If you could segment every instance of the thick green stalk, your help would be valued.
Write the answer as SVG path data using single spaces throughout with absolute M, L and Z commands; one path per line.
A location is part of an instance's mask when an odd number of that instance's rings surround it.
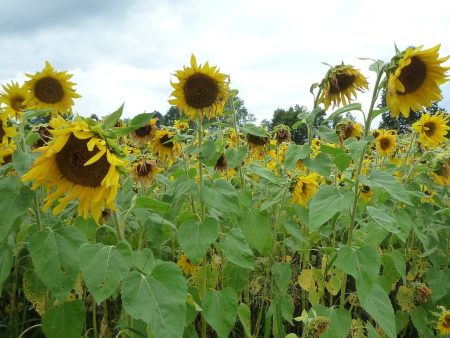
M 353 233 L 355 225 L 355 219 L 357 208 L 357 204 L 360 191 L 359 188 L 359 176 L 360 176 L 367 146 L 366 143 L 361 153 L 358 163 L 357 169 L 355 174 L 354 187 L 354 191 L 353 200 L 350 217 L 350 222 L 348 230 L 347 245 L 350 248 L 352 244 Z M 373 116 L 373 110 L 380 90 L 379 85 L 384 72 L 383 69 L 378 72 L 372 98 L 364 128 L 363 137 L 363 141 L 368 136 Z M 340 308 L 343 308 L 345 304 L 345 295 L 347 278 L 347 274 L 344 273 L 342 281 L 341 289 L 340 294 Z

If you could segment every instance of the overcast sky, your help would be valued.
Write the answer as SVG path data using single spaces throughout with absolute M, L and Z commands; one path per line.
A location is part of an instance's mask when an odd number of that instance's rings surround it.
M 47 59 L 57 70 L 68 70 L 73 76 L 77 91 L 83 97 L 76 100 L 75 111 L 85 116 L 95 113 L 101 116 L 108 114 L 125 102 L 125 116 L 156 110 L 164 113 L 169 109 L 170 84 L 171 74 L 189 63 L 191 53 L 195 54 L 199 63 L 209 62 L 231 76 L 231 87 L 238 89 L 247 109 L 259 119 L 271 119 L 274 110 L 300 104 L 311 108 L 312 97 L 309 91 L 311 83 L 320 81 L 328 68 L 320 62 L 354 64 L 367 76 L 373 86 L 374 79 L 368 70 L 370 62 L 357 59 L 367 57 L 389 61 L 394 52 L 394 42 L 401 50 L 413 44 L 428 48 L 442 42 L 441 56 L 450 55 L 450 0 L 411 1 L 375 0 L 369 1 L 355 0 L 317 1 L 285 0 L 272 1 L 258 0 L 245 1 L 233 0 L 220 1 L 210 0 L 127 0 L 0 0 L 0 83 L 25 80 L 24 73 L 41 71 Z M 450 111 L 450 84 L 441 87 L 444 98 L 440 105 Z M 368 94 L 359 97 L 364 107 L 368 107 Z

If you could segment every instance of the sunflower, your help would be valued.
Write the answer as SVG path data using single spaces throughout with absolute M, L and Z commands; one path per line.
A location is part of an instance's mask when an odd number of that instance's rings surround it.
M 433 196 L 437 194 L 436 193 L 428 187 L 424 185 L 422 187 L 422 191 L 424 195 L 426 195 L 427 196 L 421 198 L 421 203 L 433 203 Z
M 343 64 L 331 68 L 321 83 L 321 95 L 319 100 L 324 104 L 326 111 L 332 103 L 333 104 L 333 108 L 340 105 L 341 103 L 345 106 L 351 102 L 352 96 L 356 97 L 356 91 L 363 91 L 368 88 L 368 83 L 365 77 L 356 69 L 352 66 Z
M 179 143 L 175 141 L 173 133 L 167 130 L 157 130 L 151 143 L 153 152 L 156 155 L 158 155 L 163 163 L 174 163 L 176 156 L 181 152 L 181 147 Z
M 313 173 L 306 176 L 299 177 L 293 191 L 293 202 L 301 205 L 305 208 L 307 206 L 307 202 L 316 194 L 319 185 L 317 181 L 318 181 L 318 174 Z
M 196 271 L 196 266 L 194 266 L 186 255 L 182 254 L 179 258 L 176 264 L 176 265 L 180 267 L 185 275 L 190 275 L 194 272 Z
M 427 107 L 431 106 L 434 101 L 440 101 L 442 98 L 439 86 L 447 81 L 446 72 L 449 68 L 441 66 L 450 56 L 439 58 L 438 52 L 441 45 L 438 45 L 430 49 L 422 50 L 422 46 L 406 49 L 397 64 L 395 69 L 389 76 L 386 94 L 386 101 L 393 117 L 397 117 L 400 113 L 407 118 L 411 110 L 416 111 L 422 109 L 423 106 Z
M 224 106 L 229 96 L 229 89 L 227 79 L 227 75 L 220 73 L 216 66 L 209 66 L 208 61 L 203 65 L 197 65 L 196 57 L 192 54 L 190 62 L 191 67 L 183 67 L 183 70 L 179 70 L 174 74 L 179 82 L 171 84 L 174 89 L 171 94 L 174 98 L 169 100 L 169 103 L 177 106 L 189 119 L 193 120 L 200 117 L 205 117 L 210 118 L 222 115 Z
M 147 142 L 152 140 L 155 135 L 157 130 L 159 130 L 159 129 L 156 124 L 158 119 L 154 118 L 153 117 L 146 125 L 135 130 L 131 133 L 131 137 L 138 142 L 142 144 L 146 144 Z
M 2 165 L 7 164 L 12 162 L 12 155 L 16 148 L 16 146 L 14 142 L 12 140 L 10 143 L 6 145 L 0 144 L 0 165 Z
M 438 320 L 437 327 L 436 327 L 439 331 L 440 335 L 442 335 L 442 336 L 450 334 L 450 310 L 445 310 L 441 315 Z
M 373 192 L 369 186 L 365 185 L 364 184 L 361 188 L 359 197 L 365 202 L 367 203 L 371 201 L 373 197 Z
M 29 95 L 28 91 L 23 86 L 19 86 L 17 82 L 12 81 L 11 83 L 6 85 L 2 85 L 3 90 L 0 94 L 0 103 L 7 105 L 5 110 L 8 116 L 18 119 L 22 114 L 27 107 L 24 103 L 27 99 Z
M 74 83 L 70 81 L 72 75 L 67 73 L 66 71 L 58 72 L 46 60 L 46 65 L 42 72 L 38 72 L 33 75 L 27 74 L 25 75 L 30 78 L 24 85 L 26 89 L 30 91 L 30 97 L 22 103 L 32 109 L 48 108 L 52 109 L 52 115 L 55 116 L 59 113 L 62 115 L 69 115 L 72 111 L 73 99 L 81 97 L 73 89 Z
M 361 124 L 351 121 L 344 121 L 342 122 L 337 124 L 336 127 L 337 132 L 339 133 L 339 137 L 341 141 L 342 142 L 349 138 L 353 137 L 358 139 L 362 136 L 363 132 L 363 128 Z
M 427 113 L 422 115 L 419 121 L 415 122 L 412 126 L 413 130 L 419 134 L 419 139 L 420 143 L 426 147 L 431 148 L 437 147 L 441 143 L 445 141 L 447 132 L 450 128 L 447 124 L 450 116 L 448 114 L 446 117 L 444 112 L 438 113 L 433 116 Z
M 146 159 L 142 159 L 133 165 L 133 170 L 132 168 L 131 174 L 134 180 L 138 182 L 143 186 L 149 185 L 153 180 L 156 174 L 160 173 L 163 170 L 157 166 L 156 161 Z
M 53 210 L 54 215 L 60 213 L 73 200 L 79 200 L 78 213 L 86 219 L 90 212 L 94 219 L 98 221 L 104 208 L 115 210 L 115 199 L 119 185 L 119 170 L 127 163 L 118 159 L 108 146 L 105 140 L 94 133 L 86 122 L 79 120 L 75 122 L 66 122 L 60 117 L 51 120 L 50 124 L 53 129 L 51 132 L 54 136 L 52 141 L 48 145 L 38 149 L 42 154 L 33 164 L 29 172 L 22 177 L 23 181 L 34 180 L 33 190 L 42 185 L 51 193 L 45 199 L 44 210 L 47 210 L 56 200 L 58 204 Z
M 395 152 L 396 148 L 396 134 L 393 133 L 389 131 L 381 130 L 379 132 L 378 130 L 378 135 L 375 140 L 376 148 L 380 156 L 389 156 L 393 154 Z
M 291 138 L 290 127 L 289 127 L 285 125 L 279 125 L 274 128 L 274 135 L 275 139 L 277 142 L 277 144 L 281 144 L 284 142 L 290 142 L 291 140 Z
M 174 127 L 178 130 L 182 132 L 189 130 L 189 125 L 188 123 L 183 121 L 175 120 L 174 123 Z
M 443 158 L 437 165 L 433 172 L 431 173 L 431 177 L 435 183 L 441 186 L 445 186 L 449 185 L 450 179 L 450 159 L 448 158 Z
M 6 112 L 4 112 L 0 114 L 0 144 L 6 145 L 10 142 L 12 137 L 13 137 L 17 134 L 15 128 L 12 126 L 8 126 L 8 124 Z

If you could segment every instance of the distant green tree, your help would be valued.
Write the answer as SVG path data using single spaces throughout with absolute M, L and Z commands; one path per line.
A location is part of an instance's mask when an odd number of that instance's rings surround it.
M 180 120 L 181 118 L 181 113 L 178 107 L 174 106 L 171 106 L 165 115 L 163 115 L 160 119 L 160 124 L 166 126 L 173 126 L 175 120 Z
M 392 117 L 390 111 L 382 112 L 382 119 L 379 125 L 379 129 L 389 129 L 396 130 L 398 134 L 403 134 L 409 132 L 413 123 L 417 122 L 419 120 L 422 113 L 420 110 L 415 112 L 411 110 L 408 118 L 406 118 L 401 114 L 397 117 Z M 447 112 L 444 108 L 439 107 L 437 102 L 434 102 L 431 107 L 426 108 L 425 112 L 431 115 L 435 115 L 438 111 L 443 112 Z M 387 106 L 386 101 L 386 93 L 383 89 L 381 96 L 381 101 L 378 105 L 379 109 L 383 108 Z
M 280 124 L 283 124 L 288 126 L 292 129 L 292 126 L 299 120 L 297 116 L 301 113 L 308 112 L 307 108 L 299 105 L 295 105 L 294 107 L 289 107 L 287 110 L 279 108 L 276 110 L 274 112 L 272 120 L 269 126 L 269 130 L 273 130 L 274 127 Z M 307 133 L 307 129 L 306 125 L 302 124 L 296 129 L 291 130 L 291 135 L 292 141 L 298 144 L 302 144 L 308 142 Z M 314 126 L 318 127 L 320 125 L 324 123 L 325 119 L 325 112 L 326 111 L 322 110 L 317 114 Z

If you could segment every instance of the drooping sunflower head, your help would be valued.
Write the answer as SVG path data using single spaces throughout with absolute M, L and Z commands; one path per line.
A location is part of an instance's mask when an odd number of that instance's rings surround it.
M 344 106 L 350 103 L 357 94 L 356 91 L 363 91 L 368 89 L 368 83 L 364 75 L 352 66 L 343 64 L 331 68 L 327 73 L 327 74 L 320 84 L 321 90 L 320 102 L 324 104 L 326 111 L 332 103 L 334 107 L 343 104 Z
M 422 115 L 419 121 L 415 122 L 412 126 L 413 130 L 418 133 L 420 143 L 424 146 L 428 148 L 433 148 L 437 147 L 446 140 L 446 135 L 450 128 L 447 124 L 449 120 L 450 116 L 444 112 L 438 113 L 433 116 L 427 113 L 423 114 Z
M 0 104 L 3 103 L 6 107 L 5 111 L 9 117 L 19 119 L 25 109 L 27 109 L 27 105 L 25 103 L 29 96 L 28 91 L 23 87 L 25 86 L 21 86 L 16 82 L 12 81 L 10 84 L 2 85 L 3 90 L 0 94 Z
M 181 149 L 180 144 L 176 141 L 172 132 L 167 130 L 157 130 L 154 137 L 151 142 L 153 153 L 158 156 L 162 163 L 166 163 L 167 164 L 175 162 L 176 157 L 180 153 Z
M 186 255 L 182 254 L 179 258 L 176 264 L 179 266 L 185 275 L 190 275 L 194 272 L 196 268 L 189 259 Z
M 115 211 L 115 199 L 119 185 L 119 170 L 125 166 L 126 162 L 118 158 L 103 139 L 92 131 L 87 123 L 83 121 L 67 122 L 60 118 L 54 118 L 51 122 L 53 139 L 45 146 L 38 149 L 43 154 L 34 162 L 30 171 L 20 178 L 24 181 L 34 180 L 32 188 L 35 189 L 39 186 L 44 186 L 49 193 L 45 200 L 44 210 L 52 206 L 55 201 L 59 204 L 53 208 L 54 214 L 58 214 L 65 209 L 68 204 L 73 201 L 78 201 L 78 213 L 86 219 L 90 213 L 97 222 L 103 209 L 108 208 Z
M 162 169 L 158 167 L 155 160 L 142 159 L 134 164 L 132 169 L 131 174 L 134 180 L 138 182 L 143 186 L 148 186 L 154 179 L 156 174 L 161 173 Z
M 40 72 L 35 73 L 34 75 L 26 74 L 26 76 L 30 78 L 24 85 L 26 89 L 30 92 L 30 96 L 24 102 L 24 104 L 33 109 L 50 108 L 53 116 L 60 114 L 64 116 L 72 113 L 73 99 L 81 97 L 79 96 L 72 87 L 76 84 L 68 80 L 72 79 L 72 75 L 67 73 L 66 71 L 58 72 L 46 60 L 46 67 Z
M 390 131 L 383 130 L 379 130 L 377 136 L 375 140 L 376 148 L 380 156 L 389 156 L 393 154 L 395 152 L 396 148 L 396 134 L 395 134 Z
M 227 170 L 228 168 L 228 162 L 226 157 L 224 153 L 222 153 L 217 160 L 215 166 L 215 170 L 217 171 L 221 171 L 223 172 Z
M 159 130 L 159 129 L 156 124 L 158 119 L 154 118 L 153 117 L 146 125 L 135 130 L 131 133 L 131 137 L 138 142 L 142 144 L 146 144 L 147 142 L 152 140 L 155 136 L 157 130 Z
M 440 316 L 438 320 L 437 327 L 436 327 L 440 334 L 440 335 L 444 336 L 450 334 L 450 310 L 445 310 Z
M 277 143 L 277 144 L 281 144 L 284 142 L 290 142 L 291 140 L 291 136 L 290 127 L 285 125 L 281 125 L 283 124 L 276 126 L 274 129 L 274 136 Z
M 318 189 L 319 185 L 318 180 L 319 176 L 315 173 L 313 173 L 306 176 L 299 177 L 294 188 L 293 193 L 293 200 L 292 198 L 293 203 L 299 204 L 303 206 L 303 207 L 307 207 L 308 202 L 316 193 Z
M 177 106 L 189 119 L 193 120 L 202 117 L 210 118 L 222 115 L 224 106 L 229 96 L 228 76 L 220 72 L 216 66 L 210 66 L 208 62 L 203 65 L 198 65 L 196 58 L 192 53 L 190 67 L 185 67 L 174 74 L 179 83 L 170 83 L 174 89 L 171 94 L 175 99 L 169 99 L 169 103 Z
M 344 120 L 336 125 L 336 130 L 339 135 L 339 137 L 341 141 L 342 142 L 349 138 L 353 137 L 358 139 L 362 136 L 363 132 L 363 128 L 362 125 L 353 121 Z
M 422 45 L 416 48 L 410 47 L 392 59 L 393 66 L 388 71 L 388 78 L 386 94 L 386 102 L 391 112 L 392 116 L 396 117 L 401 113 L 404 117 L 409 117 L 410 111 L 417 111 L 425 107 L 431 106 L 433 102 L 441 100 L 441 92 L 439 86 L 449 80 L 446 73 L 449 67 L 442 67 L 442 63 L 446 61 L 450 56 L 439 58 L 439 53 L 440 44 L 430 49 L 422 50 Z

